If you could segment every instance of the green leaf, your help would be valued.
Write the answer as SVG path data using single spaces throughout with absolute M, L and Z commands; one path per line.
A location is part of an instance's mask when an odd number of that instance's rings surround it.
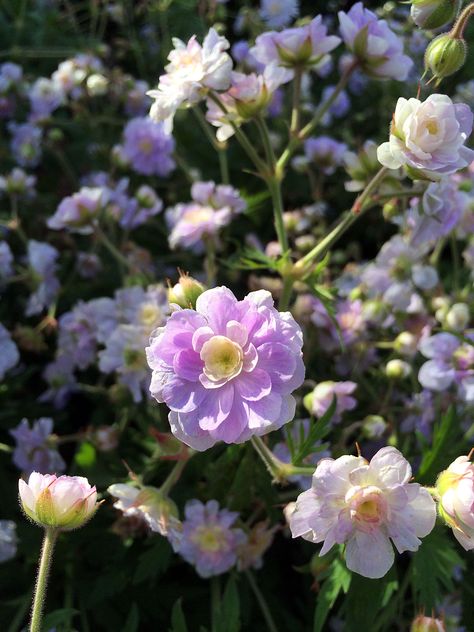
M 322 585 L 320 592 L 318 593 L 316 607 L 314 617 L 313 632 L 322 632 L 324 629 L 324 625 L 328 615 L 335 603 L 341 591 L 346 594 L 349 588 L 351 581 L 351 574 L 342 560 L 335 558 L 331 564 L 329 573 Z
M 138 564 L 133 577 L 133 583 L 137 584 L 146 580 L 155 580 L 158 576 L 163 574 L 168 568 L 172 555 L 171 547 L 165 538 L 157 537 L 153 545 L 140 556 Z
M 393 591 L 394 574 L 395 572 L 392 566 L 391 571 L 384 577 L 380 579 L 368 579 L 357 574 L 353 574 L 349 591 L 344 605 L 345 617 L 345 625 L 344 632 L 359 632 L 362 630 L 372 630 L 379 613 L 387 599 L 387 591 Z
M 330 423 L 336 409 L 337 401 L 335 395 L 329 407 L 322 417 L 315 421 L 311 426 L 307 436 L 303 442 L 298 448 L 293 463 L 295 465 L 301 465 L 304 459 L 310 454 L 319 450 L 315 450 L 314 444 L 325 436 L 330 432 Z
M 445 468 L 450 462 L 449 456 L 455 446 L 457 435 L 459 438 L 459 425 L 455 408 L 452 405 L 443 416 L 440 423 L 434 429 L 431 449 L 425 450 L 420 466 L 417 477 L 417 481 L 422 484 L 434 484 L 437 474 Z
M 72 619 L 75 615 L 80 614 L 78 610 L 71 608 L 62 608 L 54 611 L 45 616 L 42 625 L 43 630 L 48 630 L 64 624 L 70 624 Z
M 188 630 L 186 622 L 182 608 L 182 600 L 180 597 L 175 603 L 172 610 L 171 619 L 171 626 L 170 632 L 188 632 Z
M 139 611 L 136 603 L 133 603 L 128 616 L 122 629 L 122 632 L 138 632 L 139 628 L 140 619 L 139 615 Z
M 220 604 L 219 615 L 215 626 L 216 632 L 239 632 L 241 627 L 240 616 L 240 605 L 238 592 L 234 576 L 232 574 L 228 581 Z
M 424 608 L 429 612 L 436 607 L 446 594 L 450 593 L 454 590 L 453 573 L 455 567 L 463 567 L 464 563 L 457 551 L 449 532 L 437 527 L 430 535 L 423 539 L 423 543 L 414 556 L 412 575 L 416 606 Z

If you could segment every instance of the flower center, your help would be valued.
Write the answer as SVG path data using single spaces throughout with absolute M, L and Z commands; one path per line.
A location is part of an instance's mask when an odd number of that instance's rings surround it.
M 431 135 L 435 135 L 438 133 L 439 129 L 438 124 L 436 120 L 429 120 L 426 124 L 426 128 L 429 134 Z
M 352 521 L 356 523 L 359 528 L 364 531 L 369 532 L 380 525 L 383 520 L 385 513 L 385 502 L 382 495 L 382 491 L 378 488 L 374 486 L 366 486 L 368 487 L 356 488 L 350 493 L 348 500 L 350 507 L 350 513 Z
M 198 225 L 203 224 L 211 220 L 213 213 L 212 209 L 206 207 L 194 209 L 187 212 L 185 218 L 186 222 L 194 225 Z
M 153 145 L 150 139 L 142 139 L 138 144 L 140 149 L 145 155 L 149 155 L 152 151 L 153 149 Z
M 216 526 L 201 526 L 197 528 L 195 533 L 192 538 L 196 544 L 198 544 L 201 549 L 207 552 L 216 552 L 220 550 L 225 540 L 224 532 L 220 526 L 214 525 Z
M 204 363 L 204 373 L 212 381 L 228 380 L 238 375 L 242 371 L 243 357 L 243 352 L 240 346 L 224 336 L 216 335 L 206 342 L 204 344 L 201 351 L 200 356 Z
M 160 308 L 156 305 L 152 303 L 146 303 L 141 307 L 140 314 L 140 322 L 145 326 L 152 326 L 160 320 L 161 320 L 161 312 Z

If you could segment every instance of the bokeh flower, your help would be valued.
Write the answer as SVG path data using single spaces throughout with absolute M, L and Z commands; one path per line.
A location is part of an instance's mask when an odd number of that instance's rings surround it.
M 217 501 L 211 500 L 204 504 L 197 500 L 191 500 L 186 503 L 184 511 L 185 519 L 182 524 L 182 537 L 177 551 L 184 559 L 195 567 L 196 571 L 201 577 L 206 578 L 222 574 L 229 570 L 236 564 L 238 548 L 246 541 L 246 534 L 241 530 L 233 526 L 238 517 L 237 512 L 231 512 L 226 509 L 220 509 Z
M 13 454 L 13 463 L 28 476 L 34 471 L 41 473 L 53 472 L 60 472 L 64 471 L 66 466 L 63 459 L 52 443 L 53 423 L 53 419 L 44 417 L 34 421 L 31 427 L 27 419 L 23 419 L 18 426 L 10 431 L 11 436 L 15 438 L 16 444 Z
M 124 131 L 123 153 L 133 169 L 139 174 L 150 175 L 168 176 L 174 169 L 176 165 L 172 156 L 175 146 L 174 138 L 166 132 L 162 123 L 156 122 L 148 117 L 131 119 L 127 124 Z
M 0 379 L 3 380 L 6 372 L 18 364 L 20 357 L 18 349 L 15 343 L 11 338 L 9 331 L 0 322 L 0 347 L 2 351 L 0 355 Z
M 16 555 L 18 539 L 16 533 L 16 524 L 10 520 L 0 520 L 0 564 L 11 559 Z

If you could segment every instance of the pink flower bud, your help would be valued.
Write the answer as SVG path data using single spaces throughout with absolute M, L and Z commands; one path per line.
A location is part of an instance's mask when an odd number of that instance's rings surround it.
M 19 487 L 20 501 L 25 514 L 40 526 L 56 528 L 64 530 L 70 530 L 80 527 L 92 517 L 98 507 L 96 487 L 91 487 L 86 477 L 57 476 L 48 474 L 44 475 L 34 471 L 30 476 L 27 484 L 23 479 L 19 479 Z
M 452 529 L 454 535 L 465 550 L 474 550 L 474 465 L 467 456 L 460 456 L 444 471 L 439 475 L 436 488 L 440 499 L 438 509 L 441 516 Z
M 436 618 L 419 615 L 412 623 L 410 630 L 410 632 L 445 632 L 446 629 L 443 622 L 439 619 Z

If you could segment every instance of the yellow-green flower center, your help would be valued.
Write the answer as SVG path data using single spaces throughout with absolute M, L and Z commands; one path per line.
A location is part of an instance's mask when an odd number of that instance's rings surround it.
M 220 381 L 224 379 L 228 380 L 238 375 L 242 371 L 243 357 L 243 352 L 241 347 L 225 336 L 217 335 L 204 343 L 201 351 L 200 356 L 204 363 L 204 373 L 211 381 Z
M 216 552 L 220 550 L 225 543 L 225 535 L 223 529 L 217 525 L 211 526 L 199 526 L 196 530 L 195 534 L 192 536 L 192 540 L 203 550 L 209 552 Z

